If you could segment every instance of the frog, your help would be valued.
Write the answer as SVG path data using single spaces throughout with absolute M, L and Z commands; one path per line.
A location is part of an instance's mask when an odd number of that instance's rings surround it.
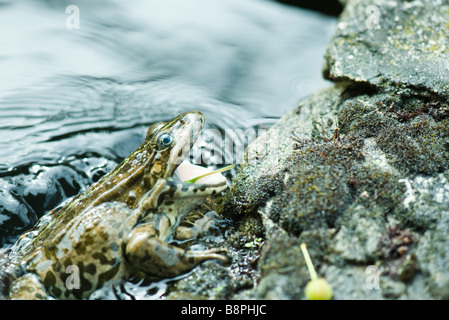
M 216 248 L 201 250 L 190 250 L 177 245 L 193 234 L 199 234 L 198 229 L 194 232 L 182 224 L 205 199 L 223 192 L 227 187 L 226 178 L 210 179 L 204 182 L 187 183 L 180 179 L 177 170 L 186 159 L 187 155 L 200 134 L 204 124 L 204 115 L 198 111 L 188 111 L 167 122 L 157 122 L 151 125 L 142 144 L 115 168 L 83 192 L 47 214 L 35 228 L 22 236 L 10 250 L 14 255 L 10 267 L 15 266 L 14 277 L 10 284 L 9 299 L 88 299 L 94 291 L 108 284 L 141 276 L 157 278 L 175 277 L 191 270 L 203 262 L 209 260 L 217 260 L 228 264 L 229 258 L 225 248 Z

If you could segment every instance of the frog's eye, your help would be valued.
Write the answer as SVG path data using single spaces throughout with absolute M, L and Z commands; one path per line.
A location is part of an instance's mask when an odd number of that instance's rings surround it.
M 157 145 L 159 150 L 165 149 L 173 144 L 174 140 L 171 134 L 169 133 L 163 133 L 159 135 L 157 139 Z

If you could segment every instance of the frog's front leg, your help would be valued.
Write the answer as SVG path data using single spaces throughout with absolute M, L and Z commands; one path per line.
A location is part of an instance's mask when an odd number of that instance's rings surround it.
M 132 266 L 136 269 L 150 275 L 165 277 L 176 276 L 192 269 L 199 264 L 207 260 L 217 259 L 227 263 L 228 259 L 223 253 L 226 251 L 222 249 L 214 249 L 202 251 L 189 251 L 169 244 L 159 239 L 155 236 L 154 227 L 149 224 L 139 226 L 133 230 L 132 234 L 127 242 L 125 251 L 127 259 Z

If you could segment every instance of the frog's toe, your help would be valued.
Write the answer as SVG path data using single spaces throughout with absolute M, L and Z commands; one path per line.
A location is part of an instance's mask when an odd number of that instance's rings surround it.
M 230 259 L 228 250 L 225 248 L 215 248 L 211 249 L 197 252 L 193 252 L 193 254 L 199 257 L 199 256 L 203 256 L 205 259 L 203 260 L 209 260 L 216 259 L 221 261 L 226 264 L 230 263 Z

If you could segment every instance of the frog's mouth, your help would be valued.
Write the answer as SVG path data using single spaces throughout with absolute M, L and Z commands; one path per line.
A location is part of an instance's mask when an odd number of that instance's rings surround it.
M 210 174 L 213 170 L 209 168 L 193 164 L 186 160 L 185 160 L 179 164 L 172 177 L 173 182 L 179 187 L 180 187 L 183 193 L 189 193 L 193 196 L 198 196 L 206 194 L 214 194 L 223 191 L 227 186 L 227 180 L 220 172 Z M 203 175 L 207 174 L 207 175 L 198 179 L 193 183 L 186 182 Z

